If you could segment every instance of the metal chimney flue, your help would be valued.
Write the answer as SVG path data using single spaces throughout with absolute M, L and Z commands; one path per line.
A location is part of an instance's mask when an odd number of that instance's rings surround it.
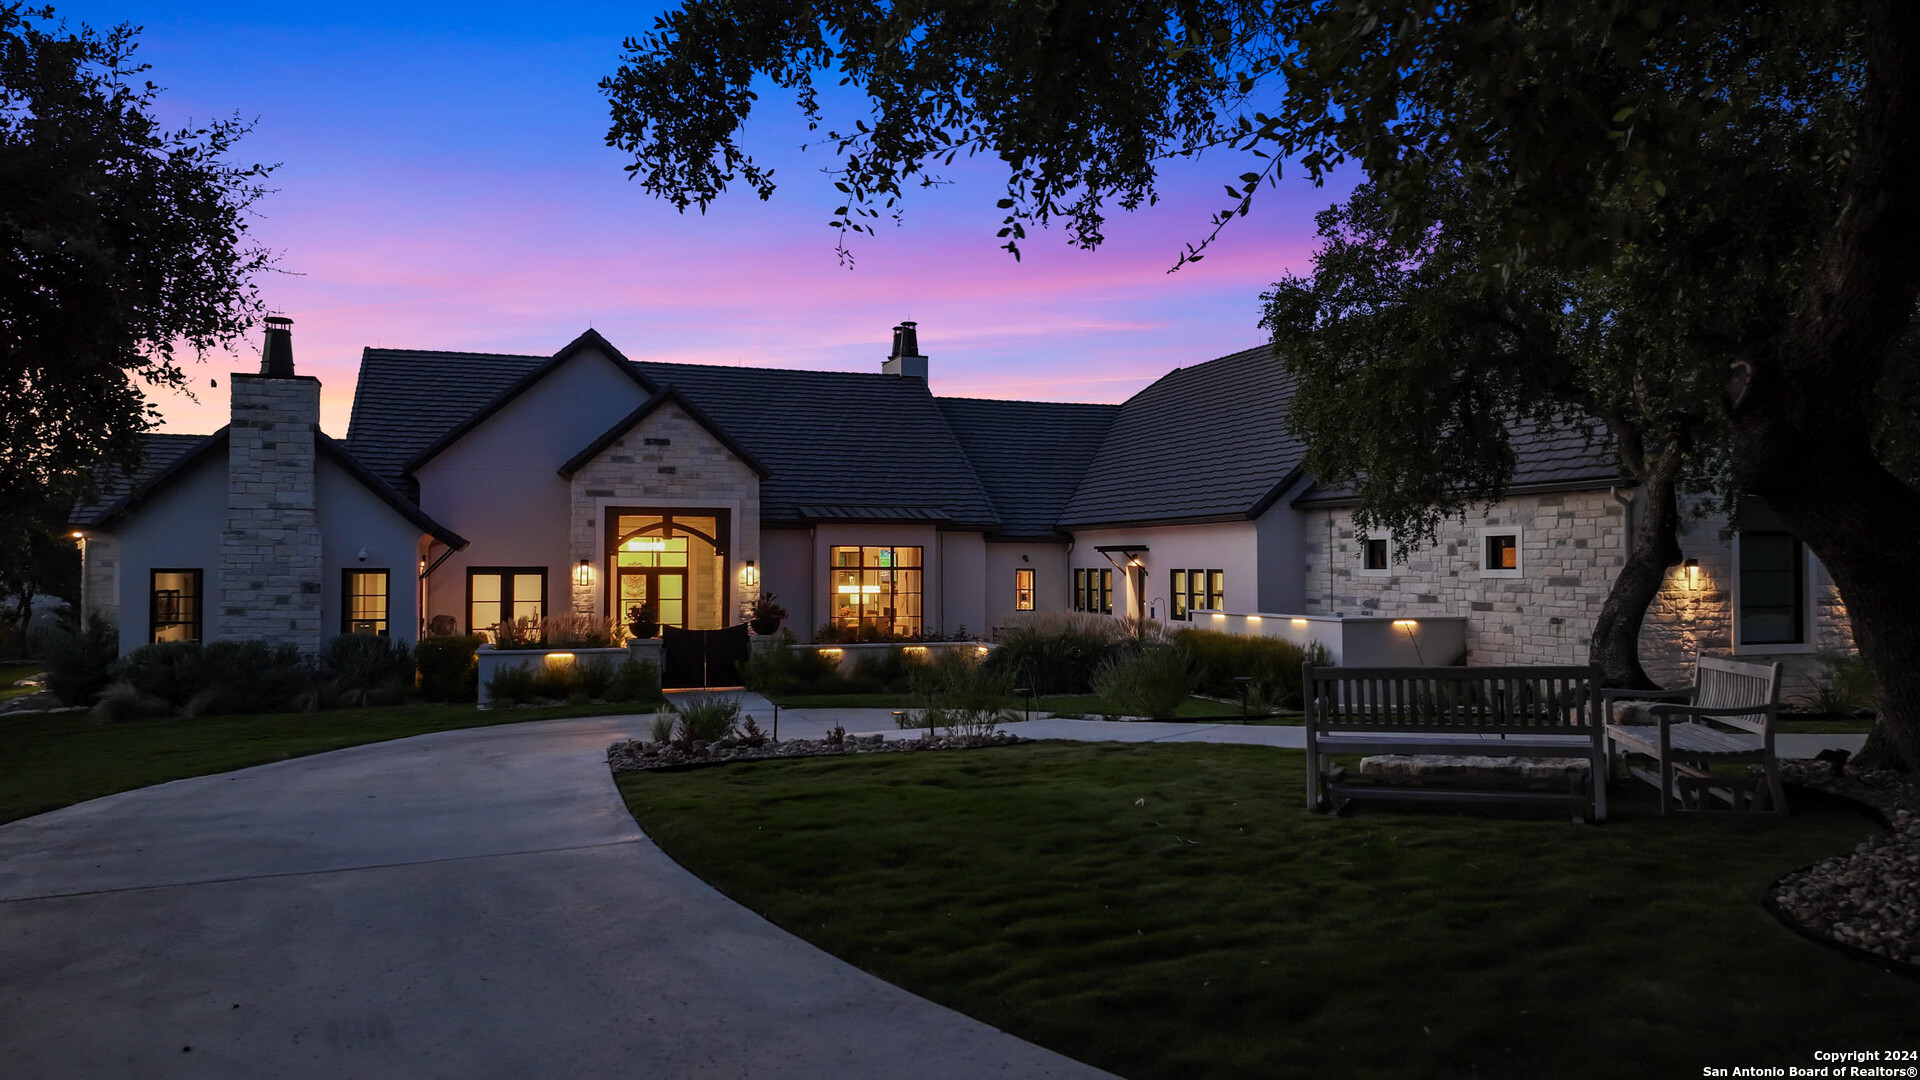
M 917 338 L 917 324 L 913 321 L 903 321 L 894 328 L 892 350 L 882 367 L 883 373 L 918 378 L 924 382 L 928 380 L 928 359 L 919 352 Z
M 264 319 L 265 332 L 260 371 L 262 376 L 283 377 L 293 377 L 295 373 L 291 341 L 292 319 L 281 316 L 269 316 Z

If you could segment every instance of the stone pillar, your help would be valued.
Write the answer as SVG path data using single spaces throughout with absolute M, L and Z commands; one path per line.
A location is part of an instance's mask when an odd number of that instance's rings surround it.
M 232 417 L 229 431 L 227 520 L 221 545 L 219 637 L 294 644 L 306 651 L 317 650 L 323 640 L 321 540 L 317 517 L 316 432 L 319 416 L 320 381 L 311 377 L 238 374 L 230 375 Z

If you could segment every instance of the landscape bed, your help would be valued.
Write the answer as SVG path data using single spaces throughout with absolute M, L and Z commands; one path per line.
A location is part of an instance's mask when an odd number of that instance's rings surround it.
M 1874 828 L 1848 809 L 1806 804 L 1791 819 L 1660 821 L 1650 794 L 1623 791 L 1607 827 L 1570 829 L 1558 815 L 1455 807 L 1326 818 L 1304 812 L 1304 756 L 1296 751 L 1210 745 L 1075 745 L 1040 743 L 996 752 L 822 759 L 619 776 L 636 819 L 674 859 L 777 924 L 889 981 L 1045 1046 L 1126 1076 L 1697 1076 L 1706 1064 L 1810 1064 L 1823 1046 L 1909 1046 L 1920 986 L 1818 947 L 1780 925 L 1760 903 L 1768 884 L 1793 868 L 1849 850 Z

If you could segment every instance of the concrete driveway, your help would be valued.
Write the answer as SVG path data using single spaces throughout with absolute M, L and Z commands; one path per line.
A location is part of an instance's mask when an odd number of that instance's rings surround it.
M 117 795 L 0 827 L 0 1072 L 16 1077 L 1086 1077 L 1106 1075 L 891 987 L 786 934 L 709 888 L 661 854 L 627 815 L 603 761 L 613 739 L 643 732 L 643 718 L 593 718 L 447 732 L 352 749 Z

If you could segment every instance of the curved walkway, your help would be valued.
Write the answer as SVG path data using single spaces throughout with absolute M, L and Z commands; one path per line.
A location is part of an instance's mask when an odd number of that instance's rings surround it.
M 8 1076 L 91 1077 L 1091 1077 L 1106 1075 L 906 993 L 811 947 L 722 896 L 663 856 L 632 822 L 603 763 L 608 743 L 644 730 L 642 718 L 610 717 L 436 733 L 124 793 L 0 827 L 0 1039 Z

